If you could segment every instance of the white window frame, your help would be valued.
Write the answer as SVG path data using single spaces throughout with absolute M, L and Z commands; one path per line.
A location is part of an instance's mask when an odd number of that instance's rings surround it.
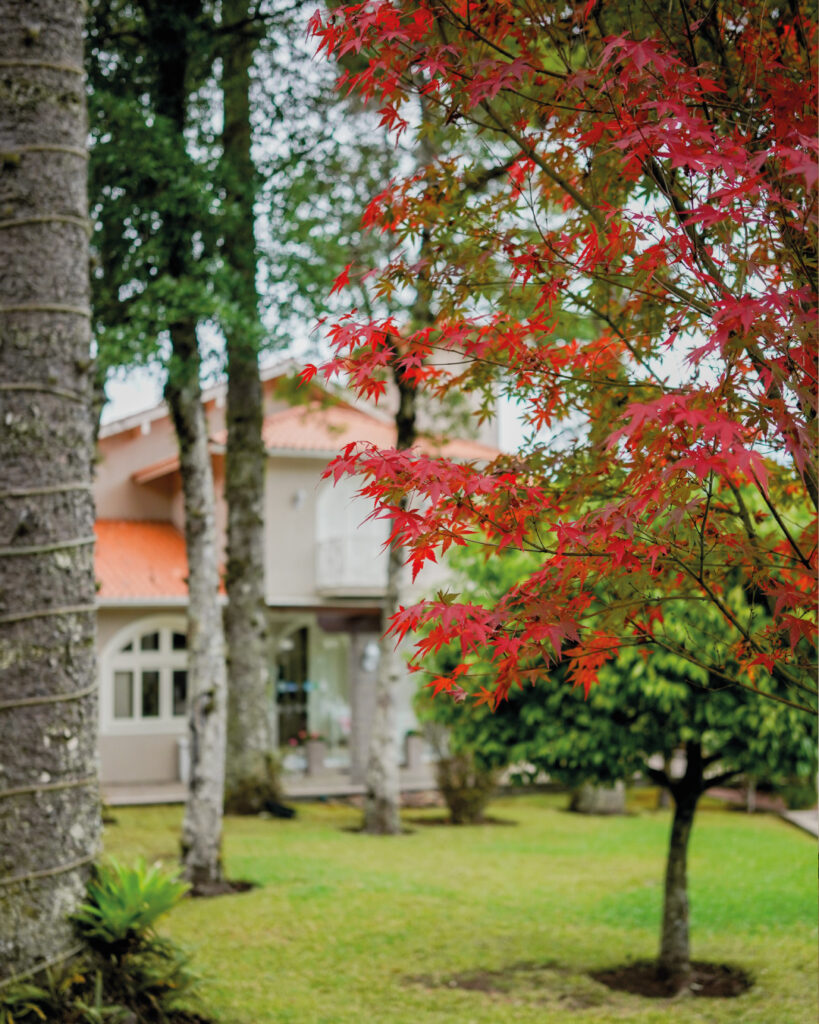
M 163 734 L 180 734 L 186 730 L 187 714 L 172 715 L 173 687 L 172 680 L 174 670 L 188 670 L 188 649 L 174 651 L 172 647 L 172 633 L 187 633 L 186 617 L 177 615 L 157 615 L 136 620 L 116 632 L 106 645 L 100 657 L 100 731 L 106 735 Z M 134 716 L 127 718 L 114 717 L 114 680 L 116 671 L 130 671 L 134 673 Z M 158 717 L 142 718 L 141 713 L 141 672 L 154 670 L 159 672 L 159 713 Z M 145 634 L 157 632 L 160 637 L 159 651 L 140 651 L 139 639 Z M 122 650 L 130 641 L 134 648 L 127 653 Z

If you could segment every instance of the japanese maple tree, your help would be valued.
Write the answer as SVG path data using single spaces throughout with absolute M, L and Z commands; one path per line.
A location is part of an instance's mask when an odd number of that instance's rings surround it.
M 816 193 L 816 24 L 814 8 L 796 1 L 776 6 L 756 0 L 683 0 L 613 4 L 510 0 L 489 4 L 460 0 L 374 0 L 317 13 L 311 23 L 320 49 L 337 60 L 353 50 L 360 58 L 339 84 L 380 107 L 383 121 L 397 132 L 412 131 L 410 97 L 420 93 L 449 135 L 444 154 L 376 195 L 363 215 L 367 226 L 395 235 L 394 259 L 378 275 L 384 294 L 408 287 L 422 274 L 434 293 L 435 323 L 415 332 L 390 318 L 371 320 L 352 310 L 329 330 L 335 353 L 322 372 L 343 374 L 366 395 L 378 395 L 397 344 L 406 376 L 437 395 L 452 389 L 514 396 L 531 431 L 522 451 L 485 465 L 457 464 L 416 452 L 347 447 L 330 472 L 360 474 L 377 516 L 387 516 L 415 571 L 453 545 L 485 537 L 488 552 L 510 546 L 536 553 L 536 568 L 490 608 L 447 594 L 396 614 L 392 628 L 398 637 L 423 625 L 418 656 L 457 639 L 460 663 L 434 686 L 459 696 L 474 691 L 469 667 L 486 648 L 492 652 L 494 679 L 477 690 L 478 699 L 494 703 L 552 663 L 567 661 L 570 681 L 588 690 L 622 645 L 659 648 L 705 670 L 712 686 L 739 685 L 810 711 L 816 708 Z M 706 603 L 718 613 L 719 628 L 708 638 L 667 625 L 670 603 Z M 486 152 L 510 170 L 477 195 L 465 187 Z M 573 336 L 564 326 L 583 311 L 596 327 L 590 337 Z

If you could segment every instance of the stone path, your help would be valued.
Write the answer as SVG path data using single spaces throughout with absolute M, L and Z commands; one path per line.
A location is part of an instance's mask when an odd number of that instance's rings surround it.
M 793 811 L 786 808 L 781 798 L 764 793 L 756 793 L 756 812 L 767 812 L 776 813 L 784 820 L 815 836 L 819 837 L 819 809 L 814 809 Z M 707 790 L 707 795 L 733 804 L 745 804 L 745 794 L 738 790 L 725 787 L 718 787 Z
M 819 837 L 819 811 L 815 808 L 809 810 L 789 811 L 785 811 L 781 813 L 782 818 L 809 833 L 815 836 Z

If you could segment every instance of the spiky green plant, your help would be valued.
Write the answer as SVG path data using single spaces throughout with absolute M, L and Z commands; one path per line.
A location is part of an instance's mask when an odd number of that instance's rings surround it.
M 88 900 L 80 906 L 73 919 L 81 936 L 94 948 L 113 947 L 118 951 L 139 946 L 146 937 L 155 935 L 156 920 L 174 907 L 190 888 L 188 884 L 180 880 L 177 871 L 168 870 L 157 864 L 148 866 L 142 857 L 131 866 L 123 864 L 112 857 L 96 867 L 87 889 Z

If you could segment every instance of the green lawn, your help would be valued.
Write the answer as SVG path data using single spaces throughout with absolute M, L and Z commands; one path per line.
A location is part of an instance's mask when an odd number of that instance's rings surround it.
M 209 900 L 187 900 L 171 914 L 166 930 L 191 951 L 201 978 L 202 1006 L 220 1024 L 511 1024 L 584 1024 L 588 1022 L 799 1024 L 816 1021 L 816 843 L 775 818 L 719 810 L 706 802 L 694 828 L 690 861 L 692 951 L 695 958 L 741 965 L 755 976 L 755 987 L 739 999 L 652 1001 L 610 991 L 586 977 L 586 971 L 656 954 L 668 812 L 642 812 L 623 819 L 584 818 L 561 811 L 565 798 L 538 795 L 497 799 L 490 812 L 517 824 L 466 828 L 418 827 L 411 835 L 376 839 L 344 830 L 358 822 L 358 813 L 343 805 L 304 804 L 294 821 L 231 818 L 226 821 L 225 856 L 229 877 L 248 879 L 262 887 L 243 894 Z M 119 856 L 175 859 L 181 808 L 116 808 L 117 824 L 106 827 L 106 850 Z M 409 818 L 441 812 L 408 812 Z

